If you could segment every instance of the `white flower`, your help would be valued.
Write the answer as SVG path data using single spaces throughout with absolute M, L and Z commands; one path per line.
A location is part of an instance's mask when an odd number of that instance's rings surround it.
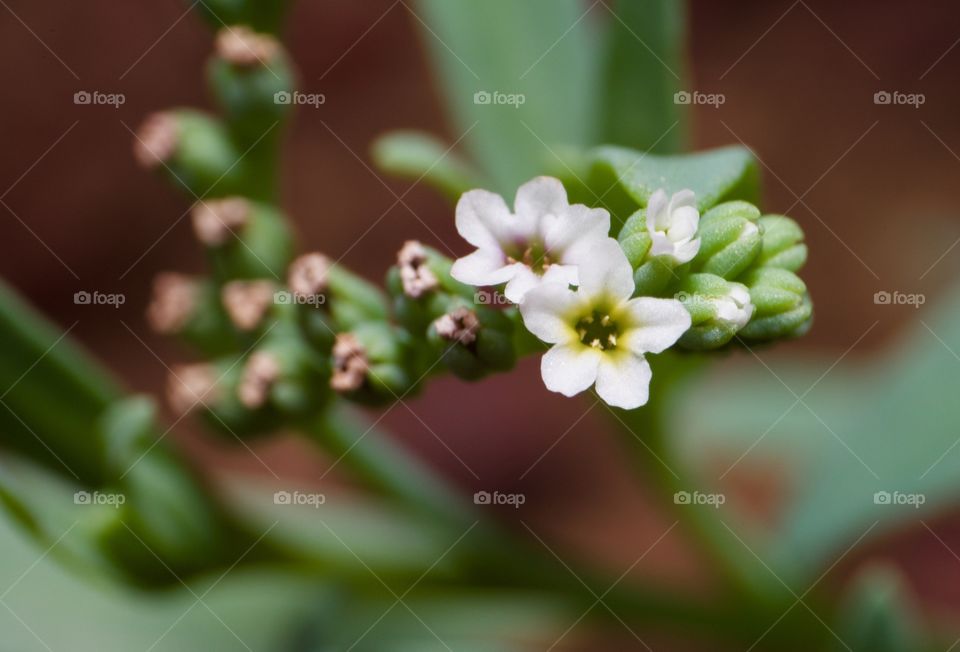
M 526 327 L 541 340 L 554 345 L 541 360 L 542 377 L 549 390 L 572 396 L 585 390 L 595 383 L 598 395 L 610 405 L 630 410 L 643 405 L 648 401 L 651 368 L 643 355 L 647 353 L 660 353 L 674 344 L 691 325 L 691 317 L 679 300 L 644 297 L 630 299 L 635 288 L 630 264 L 618 244 L 604 241 L 594 245 L 589 252 L 591 263 L 580 267 L 580 285 L 575 291 L 563 284 L 545 283 L 528 292 L 520 308 Z
M 727 295 L 718 299 L 716 305 L 716 319 L 733 327 L 735 331 L 738 331 L 749 322 L 753 314 L 754 309 L 748 289 L 745 285 L 738 283 L 730 283 L 730 290 Z
M 696 206 L 694 193 L 690 190 L 682 190 L 676 193 L 668 200 L 665 192 L 661 189 L 653 193 L 648 202 L 646 212 L 646 225 L 653 244 L 649 253 L 650 257 L 665 256 L 670 258 L 678 265 L 688 262 L 696 256 L 700 247 L 700 239 L 695 237 L 699 224 L 700 215 Z
M 471 190 L 461 197 L 456 208 L 456 224 L 459 234 L 478 250 L 455 261 L 450 274 L 459 281 L 473 286 L 489 286 L 507 283 L 503 293 L 512 302 L 521 303 L 526 293 L 544 282 L 556 282 L 563 285 L 578 283 L 578 266 L 585 258 L 584 252 L 600 241 L 616 242 L 609 237 L 610 217 L 605 209 L 568 204 L 566 192 L 560 181 L 549 177 L 538 177 L 520 187 L 516 194 L 513 214 L 499 195 L 483 190 Z

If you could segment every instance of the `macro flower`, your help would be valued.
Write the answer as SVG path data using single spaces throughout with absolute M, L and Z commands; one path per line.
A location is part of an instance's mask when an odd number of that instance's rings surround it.
M 696 204 L 694 193 L 690 190 L 681 190 L 668 199 L 666 193 L 661 189 L 654 192 L 648 202 L 646 213 L 646 225 L 652 244 L 649 253 L 650 257 L 667 256 L 677 265 L 687 263 L 695 257 L 700 247 L 700 239 L 696 238 L 700 217 Z
M 461 236 L 478 250 L 454 262 L 450 275 L 460 282 L 476 286 L 491 286 L 506 283 L 504 294 L 510 302 L 521 303 L 526 293 L 543 283 L 552 282 L 565 286 L 579 283 L 578 268 L 594 245 L 606 241 L 617 244 L 609 235 L 610 217 L 606 210 L 578 204 L 570 205 L 562 182 L 550 177 L 537 177 L 517 190 L 513 214 L 501 196 L 484 190 L 471 190 L 461 197 L 456 208 L 456 227 Z
M 646 353 L 660 353 L 674 344 L 691 325 L 691 317 L 679 300 L 645 297 L 631 299 L 635 287 L 630 264 L 617 243 L 600 241 L 587 252 L 590 262 L 579 267 L 579 285 L 575 291 L 561 283 L 544 283 L 527 293 L 520 309 L 526 328 L 541 340 L 554 346 L 542 357 L 541 371 L 547 389 L 571 397 L 595 384 L 598 395 L 608 404 L 625 409 L 638 408 L 647 402 L 652 371 L 645 357 Z

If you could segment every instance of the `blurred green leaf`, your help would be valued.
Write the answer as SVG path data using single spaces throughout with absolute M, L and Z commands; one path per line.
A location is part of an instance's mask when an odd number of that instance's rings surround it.
M 675 418 L 672 428 L 688 459 L 704 468 L 711 457 L 713 470 L 727 468 L 733 474 L 740 465 L 772 467 L 776 476 L 785 482 L 788 502 L 768 543 L 765 556 L 779 575 L 804 582 L 869 532 L 872 537 L 893 528 L 918 524 L 920 519 L 955 502 L 960 488 L 960 406 L 955 397 L 956 380 L 960 372 L 960 291 L 954 290 L 938 307 L 919 313 L 920 324 L 878 361 L 859 364 L 840 354 L 800 362 L 770 357 L 762 348 L 753 351 L 763 362 L 744 352 L 739 369 L 723 369 L 698 381 L 679 395 L 671 413 Z M 696 410 L 682 409 L 695 396 Z
M 681 149 L 684 137 L 685 105 L 674 103 L 675 94 L 682 89 L 684 37 L 686 12 L 685 3 L 677 0 L 619 0 L 611 5 L 603 73 L 603 83 L 599 110 L 600 142 L 611 143 L 643 151 L 674 153 Z
M 424 40 L 440 80 L 439 86 L 451 114 L 456 140 L 461 137 L 473 159 L 499 192 L 511 194 L 518 185 L 543 171 L 543 162 L 550 159 L 550 149 L 558 144 L 585 146 L 595 141 L 594 126 L 595 76 L 599 53 L 590 13 L 602 11 L 575 0 L 487 0 L 483 2 L 452 2 L 448 0 L 418 0 L 414 20 L 422 24 Z
M 385 172 L 417 181 L 422 180 L 449 197 L 455 199 L 468 190 L 483 185 L 477 173 L 441 140 L 427 133 L 412 131 L 395 131 L 382 136 L 375 141 L 372 148 L 373 159 L 378 168 Z
M 840 616 L 838 636 L 844 641 L 842 645 L 838 640 L 835 650 L 848 649 L 876 652 L 917 652 L 923 649 L 920 633 L 913 604 L 905 580 L 896 568 L 884 565 L 872 565 L 864 568 L 854 579 Z

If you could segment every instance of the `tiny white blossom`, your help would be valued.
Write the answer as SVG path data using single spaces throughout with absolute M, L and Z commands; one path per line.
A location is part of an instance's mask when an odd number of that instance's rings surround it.
M 679 300 L 645 297 L 631 299 L 635 287 L 630 264 L 617 243 L 604 241 L 594 245 L 589 253 L 591 262 L 580 267 L 580 282 L 576 291 L 563 284 L 545 283 L 527 293 L 520 309 L 526 327 L 541 340 L 554 345 L 541 360 L 542 377 L 549 390 L 572 396 L 595 384 L 598 395 L 610 405 L 627 409 L 639 407 L 647 402 L 652 371 L 644 356 L 648 353 L 659 353 L 672 346 L 691 325 L 691 317 Z
M 732 326 L 737 331 L 744 327 L 751 319 L 754 309 L 748 289 L 745 285 L 738 283 L 730 283 L 730 292 L 717 300 L 717 319 Z
M 665 256 L 673 260 L 675 264 L 683 264 L 693 259 L 699 251 L 700 241 L 696 236 L 700 217 L 696 204 L 694 193 L 690 190 L 681 190 L 668 199 L 666 193 L 661 189 L 653 193 L 649 199 L 646 211 L 646 223 L 648 232 L 652 240 L 652 244 L 649 255 L 652 257 Z
M 456 208 L 456 224 L 459 234 L 478 250 L 454 262 L 450 275 L 459 281 L 473 286 L 490 286 L 505 283 L 504 295 L 513 303 L 521 303 L 526 293 L 544 282 L 556 282 L 561 285 L 578 284 L 578 267 L 587 251 L 598 242 L 616 241 L 609 237 L 610 217 L 605 209 L 569 204 L 565 189 L 559 180 L 549 177 L 537 177 L 517 190 L 513 214 L 501 196 L 482 190 L 471 190 L 461 197 Z

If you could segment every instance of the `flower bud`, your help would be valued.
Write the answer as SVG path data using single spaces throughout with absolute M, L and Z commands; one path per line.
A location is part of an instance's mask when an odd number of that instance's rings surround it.
M 172 182 L 194 197 L 223 195 L 238 191 L 245 186 L 246 161 L 232 141 L 222 123 L 213 118 L 198 111 L 180 109 L 154 114 L 148 117 L 139 129 L 134 142 L 134 156 L 143 167 L 165 171 Z
M 619 233 L 618 240 L 634 270 L 635 296 L 656 296 L 663 292 L 670 282 L 676 278 L 675 262 L 668 257 L 661 256 L 653 257 L 649 255 L 652 245 L 652 240 L 646 224 L 646 209 L 640 209 L 630 216 Z
M 278 278 L 291 260 L 293 251 L 293 238 L 284 215 L 271 206 L 234 196 L 223 199 L 198 201 L 192 209 L 192 220 L 198 239 L 209 248 L 213 266 L 219 278 L 226 279 Z
M 433 321 L 455 308 L 461 301 L 473 296 L 473 288 L 458 282 L 450 276 L 452 261 L 435 250 L 416 241 L 407 241 L 398 253 L 397 265 L 389 270 L 386 283 L 388 291 L 394 298 L 394 312 L 399 322 L 411 333 L 424 333 Z
M 718 348 L 728 343 L 738 331 L 748 323 L 754 310 L 747 287 L 739 283 L 730 282 L 718 276 L 710 274 L 691 274 L 681 283 L 682 290 L 675 297 L 680 300 L 691 315 L 692 327 L 677 341 L 681 347 L 692 350 L 706 350 Z
M 218 290 L 210 281 L 172 272 L 163 272 L 154 277 L 153 294 L 146 315 L 148 323 L 155 332 L 166 335 L 175 335 L 207 356 L 218 356 L 235 349 L 239 341 L 220 301 Z
M 387 299 L 379 288 L 318 253 L 309 253 L 296 258 L 289 267 L 287 281 L 296 302 L 306 304 L 307 308 L 318 309 L 329 312 L 338 327 L 333 330 L 351 330 L 354 326 L 370 321 L 385 321 L 389 313 Z
M 202 417 L 210 428 L 230 438 L 252 436 L 272 431 L 276 427 L 277 417 L 264 410 L 250 410 L 240 399 L 238 391 L 244 369 L 244 359 L 232 355 L 212 362 L 174 366 L 167 378 L 167 400 L 174 412 L 179 415 L 194 413 Z
M 765 215 L 758 220 L 762 233 L 762 250 L 753 264 L 758 267 L 774 267 L 796 272 L 805 264 L 807 256 L 807 247 L 804 243 L 804 234 L 799 224 L 790 218 L 782 215 Z
M 749 271 L 741 280 L 749 287 L 751 300 L 755 307 L 754 315 L 749 324 L 738 332 L 745 339 L 756 340 L 766 340 L 803 334 L 810 328 L 812 313 L 812 305 L 804 282 L 791 271 L 783 269 L 763 267 Z
M 407 394 L 411 389 L 413 380 L 407 370 L 410 353 L 408 338 L 403 331 L 395 328 L 384 322 L 366 322 L 347 332 L 338 334 L 332 350 L 332 374 L 329 385 L 335 392 L 358 402 L 374 404 L 387 402 Z
M 426 339 L 433 345 L 434 355 L 442 355 L 444 365 L 458 377 L 468 380 L 475 380 L 492 371 L 507 371 L 515 364 L 516 354 L 512 339 L 513 335 L 513 322 L 505 312 L 485 307 L 468 307 L 463 300 L 459 300 L 459 305 L 436 319 L 429 328 Z
M 750 266 L 761 252 L 762 236 L 758 222 L 760 215 L 759 210 L 751 204 L 741 201 L 731 201 L 716 206 L 708 211 L 702 216 L 699 227 L 701 246 L 692 266 L 693 271 L 713 274 L 731 280 L 735 278 Z
M 221 294 L 223 304 L 232 323 L 237 329 L 243 332 L 251 332 L 257 330 L 263 325 L 266 315 L 274 304 L 275 285 L 269 281 L 256 280 L 254 281 L 232 281 L 223 286 Z

